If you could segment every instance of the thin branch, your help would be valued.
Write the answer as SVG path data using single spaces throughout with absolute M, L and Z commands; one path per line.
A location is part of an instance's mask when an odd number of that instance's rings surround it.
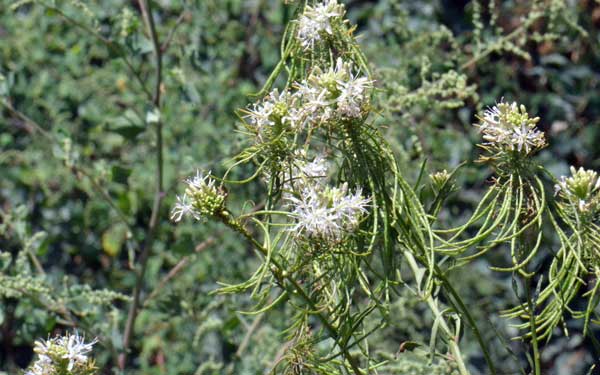
M 164 196 L 163 185 L 163 147 L 162 122 L 159 120 L 156 124 L 156 135 L 157 139 L 156 154 L 156 188 L 151 216 L 146 235 L 146 239 L 139 258 L 140 269 L 137 275 L 132 299 L 123 335 L 123 350 L 118 359 L 118 367 L 122 370 L 125 368 L 129 349 L 134 332 L 135 322 L 138 315 L 140 304 L 140 297 L 147 265 L 159 220 L 159 215 L 162 201 Z M 160 110 L 161 104 L 162 76 L 162 52 L 155 25 L 152 15 L 152 3 L 145 0 L 138 0 L 141 13 L 148 32 L 153 42 L 155 58 L 156 70 L 155 87 L 153 97 L 153 103 L 156 109 Z
M 159 293 L 166 285 L 169 282 L 183 270 L 189 263 L 192 258 L 193 254 L 185 256 L 168 272 L 144 301 L 143 303 L 143 307 L 146 307 L 149 302 L 156 297 Z M 195 253 L 199 253 L 201 252 L 210 246 L 215 242 L 215 237 L 210 237 L 199 244 L 195 248 Z
M 183 22 L 187 17 L 188 15 L 187 11 L 183 11 L 180 15 L 176 21 L 174 26 L 173 27 L 170 31 L 165 40 L 162 44 L 160 48 L 162 53 L 166 52 L 168 49 L 172 41 L 177 29 Z

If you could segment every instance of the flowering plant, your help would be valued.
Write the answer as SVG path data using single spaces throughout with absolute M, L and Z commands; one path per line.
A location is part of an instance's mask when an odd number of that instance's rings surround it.
M 434 198 L 430 210 L 403 176 L 393 153 L 370 119 L 372 96 L 377 82 L 371 78 L 369 67 L 344 19 L 344 7 L 333 0 L 305 6 L 296 21 L 292 23 L 282 43 L 283 58 L 259 94 L 259 100 L 239 114 L 249 145 L 234 158 L 223 179 L 201 176 L 186 181 L 188 188 L 173 209 L 172 218 L 177 222 L 185 215 L 214 217 L 244 237 L 259 253 L 262 263 L 252 277 L 244 283 L 220 288 L 221 293 L 237 293 L 250 289 L 257 302 L 254 313 L 264 313 L 285 300 L 298 308 L 290 328 L 290 349 L 281 365 L 285 373 L 335 373 L 335 365 L 357 375 L 371 368 L 383 367 L 387 364 L 368 355 L 370 334 L 385 327 L 391 295 L 398 293 L 395 286 L 405 282 L 398 272 L 403 257 L 412 272 L 417 296 L 426 301 L 443 334 L 450 356 L 449 364 L 460 374 L 468 373 L 455 333 L 464 320 L 476 337 L 491 373 L 496 373 L 488 348 L 471 314 L 445 275 L 493 250 L 507 249 L 511 265 L 493 265 L 492 270 L 511 273 L 519 279 L 527 302 L 503 312 L 506 317 L 525 319 L 517 327 L 525 332 L 522 337 L 532 341 L 535 373 L 540 373 L 539 340 L 550 336 L 579 289 L 577 275 L 600 274 L 597 267 L 598 216 L 600 183 L 595 172 L 573 169 L 573 177 L 563 177 L 555 184 L 559 201 L 549 204 L 543 167 L 533 157 L 548 144 L 544 133 L 537 128 L 540 118 L 530 116 L 523 105 L 501 101 L 484 112 L 476 126 L 481 134 L 483 154 L 478 160 L 491 166 L 495 173 L 492 184 L 465 223 L 449 228 L 437 224 L 444 200 L 455 190 L 453 179 L 458 170 L 437 172 L 430 175 Z M 530 266 L 542 248 L 544 218 L 550 217 L 559 234 L 562 246 L 553 263 L 547 288 L 535 296 L 530 285 L 537 274 Z M 265 205 L 237 215 L 225 205 L 225 183 L 248 183 L 261 176 L 265 189 Z M 250 178 L 240 181 L 227 180 L 233 168 L 248 163 L 255 167 Z M 443 312 L 437 297 L 443 294 L 457 315 L 452 319 Z M 586 312 L 573 314 L 589 323 L 597 288 L 593 289 Z M 289 72 L 284 88 L 272 88 L 282 71 Z M 454 260 L 446 266 L 438 258 L 448 257 Z M 381 317 L 378 324 L 372 324 L 374 316 Z M 567 235 L 563 223 L 574 232 Z

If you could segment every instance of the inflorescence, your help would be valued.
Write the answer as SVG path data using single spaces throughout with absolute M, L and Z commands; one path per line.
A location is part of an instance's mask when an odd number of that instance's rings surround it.
M 577 209 L 579 214 L 589 214 L 593 215 L 599 211 L 600 207 L 600 179 L 595 171 L 579 168 L 577 171 L 574 167 L 570 167 L 571 177 L 562 176 L 559 181 L 555 186 L 555 192 L 562 200 L 570 205 L 574 205 Z
M 301 82 L 294 83 L 291 90 L 287 89 L 281 92 L 275 89 L 262 100 L 247 110 L 245 117 L 250 128 L 256 135 L 258 143 L 274 139 L 284 131 L 297 132 L 311 128 L 316 128 L 324 124 L 356 119 L 360 118 L 368 112 L 370 93 L 374 83 L 366 77 L 353 72 L 353 65 L 339 58 L 334 66 L 325 71 L 317 67 L 313 69 L 308 78 Z
M 39 356 L 36 360 L 25 373 L 25 375 L 89 375 L 94 374 L 96 369 L 93 360 L 88 356 L 97 340 L 97 338 L 86 344 L 84 337 L 75 332 L 74 334 L 68 334 L 45 340 L 40 340 L 35 343 L 34 352 Z
M 177 202 L 172 210 L 171 216 L 171 220 L 178 222 L 185 216 L 190 216 L 199 221 L 203 217 L 209 217 L 214 216 L 224 210 L 224 205 L 226 194 L 219 188 L 215 186 L 215 180 L 210 177 L 210 171 L 206 176 L 198 170 L 196 176 L 185 180 L 187 187 L 183 195 L 177 197 Z
M 298 21 L 298 32 L 297 36 L 303 48 L 308 49 L 314 48 L 315 42 L 319 41 L 325 36 L 333 34 L 332 22 L 336 20 L 341 21 L 345 12 L 343 4 L 338 4 L 337 0 L 327 0 L 314 6 L 306 6 L 303 14 Z
M 525 107 L 514 102 L 510 104 L 503 101 L 485 111 L 480 124 L 477 124 L 485 142 L 483 146 L 497 152 L 516 152 L 523 155 L 528 155 L 540 150 L 546 146 L 546 141 L 543 133 L 535 127 L 540 117 L 530 118 Z
M 339 187 L 309 188 L 303 190 L 298 197 L 291 196 L 287 197 L 293 208 L 292 214 L 296 219 L 297 223 L 292 229 L 298 236 L 311 240 L 323 241 L 327 243 L 337 243 L 356 230 L 359 224 L 361 216 L 366 213 L 369 200 L 362 196 L 362 191 L 359 187 L 354 193 L 350 192 L 346 183 Z

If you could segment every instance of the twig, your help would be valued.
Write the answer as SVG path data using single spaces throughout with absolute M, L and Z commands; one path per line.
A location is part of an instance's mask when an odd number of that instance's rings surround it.
M 168 49 L 172 41 L 174 36 L 177 29 L 183 22 L 186 18 L 188 14 L 186 11 L 183 11 L 178 18 L 175 23 L 175 24 L 172 29 L 171 29 L 164 42 L 161 46 L 160 48 L 162 53 L 166 52 Z
M 524 281 L 525 285 L 526 293 L 530 324 L 531 328 L 531 335 L 533 351 L 533 366 L 535 375 L 541 375 L 541 367 L 539 345 L 537 337 L 537 328 L 535 318 L 535 307 L 533 302 L 533 298 L 531 290 L 531 285 L 532 280 L 529 278 L 525 278 Z
M 460 374 L 465 375 L 470 375 L 463 360 L 461 352 L 457 342 L 445 319 L 439 310 L 437 303 L 430 294 L 426 299 L 427 304 L 434 315 L 438 320 L 443 331 L 449 337 L 448 344 L 453 357 L 458 367 Z M 411 269 L 414 275 L 418 275 L 419 269 L 418 265 L 413 255 L 409 251 L 405 251 L 404 254 L 409 266 Z
M 532 17 L 527 19 L 524 23 L 519 26 L 510 33 L 504 37 L 492 44 L 486 49 L 481 53 L 473 57 L 469 60 L 460 66 L 460 70 L 464 70 L 492 53 L 502 46 L 502 44 L 512 40 L 519 36 L 519 35 L 540 18 L 542 17 L 542 14 L 537 14 Z
M 354 375 L 364 375 L 358 364 L 356 359 L 350 353 L 348 349 L 340 340 L 340 333 L 338 330 L 321 311 L 295 278 L 274 258 L 270 258 L 270 263 L 274 268 L 273 273 L 277 280 L 279 286 L 287 291 L 291 294 L 296 294 L 306 302 L 312 311 L 325 327 L 333 339 L 340 348 L 341 353 L 350 366 Z M 222 212 L 218 218 L 227 226 L 240 234 L 261 253 L 266 257 L 269 251 L 253 237 L 247 229 L 242 226 L 233 218 L 229 212 Z M 286 280 L 290 283 L 287 286 L 284 280 Z
M 163 149 L 162 122 L 160 118 L 156 125 L 156 135 L 157 139 L 156 154 L 156 188 L 150 221 L 148 227 L 145 243 L 141 251 L 140 260 L 140 270 L 137 274 L 136 282 L 123 336 L 123 350 L 118 359 L 118 366 L 122 371 L 125 367 L 128 353 L 134 331 L 135 322 L 137 318 L 140 302 L 140 295 L 147 266 L 147 263 L 153 243 L 159 219 L 158 219 L 162 201 L 164 195 L 163 188 Z M 153 103 L 156 109 L 160 109 L 161 105 L 162 73 L 162 53 L 154 21 L 152 15 L 152 3 L 145 0 L 137 0 L 148 32 L 153 42 L 155 56 L 156 70 L 155 87 L 153 97 Z
M 284 357 L 285 352 L 289 349 L 293 342 L 293 340 L 290 340 L 283 345 L 277 353 L 276 352 L 275 358 L 272 362 L 268 367 L 268 372 L 265 372 L 265 375 L 269 374 L 273 374 L 275 369 L 283 359 Z
M 182 258 L 163 278 L 155 288 L 144 301 L 143 306 L 145 307 L 151 300 L 155 298 L 165 285 L 187 266 L 193 255 L 187 255 Z M 204 250 L 215 242 L 215 237 L 210 237 L 199 244 L 195 248 L 195 253 L 198 253 Z
M 264 314 L 260 314 L 255 318 L 239 346 L 235 354 L 236 358 L 241 358 L 248 345 L 250 341 L 250 339 L 258 327 L 261 321 Z
M 148 97 L 149 101 L 152 99 L 152 95 L 147 88 L 144 80 L 138 71 L 134 68 L 132 63 L 122 51 L 120 51 L 121 47 L 111 40 L 103 36 L 95 30 L 81 22 L 80 22 L 66 14 L 61 9 L 43 2 L 42 5 L 46 8 L 56 12 L 67 21 L 77 27 L 85 31 L 96 38 L 110 49 L 114 51 L 117 50 L 119 55 L 133 75 L 135 76 L 141 88 Z

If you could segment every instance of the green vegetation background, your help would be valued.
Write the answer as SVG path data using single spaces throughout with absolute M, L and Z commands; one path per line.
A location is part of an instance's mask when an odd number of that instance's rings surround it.
M 34 2 L 12 9 L 13 1 L 0 0 L 0 102 L 0 176 L 0 373 L 14 374 L 31 360 L 33 341 L 69 327 L 62 307 L 69 309 L 80 330 L 101 339 L 95 355 L 102 374 L 109 374 L 120 349 L 128 302 L 134 283 L 135 244 L 144 241 L 154 194 L 155 165 L 153 151 L 156 141 L 148 120 L 152 110 L 139 83 L 128 71 L 119 55 L 125 51 L 146 82 L 153 81 L 152 44 L 145 35 L 136 1 L 105 0 L 95 2 L 55 1 L 62 14 Z M 404 172 L 414 181 L 425 159 L 428 172 L 455 167 L 464 160 L 470 161 L 459 177 L 460 189 L 451 198 L 447 217 L 459 218 L 477 202 L 491 172 L 471 162 L 478 156 L 474 114 L 501 98 L 525 104 L 531 114 L 538 115 L 551 145 L 538 156 L 556 174 L 566 174 L 569 165 L 600 169 L 600 3 L 592 1 L 547 2 L 548 14 L 519 31 L 531 8 L 531 1 L 483 2 L 452 1 L 355 0 L 344 2 L 379 86 L 377 123 L 403 162 Z M 174 201 L 179 182 L 198 168 L 221 172 L 227 159 L 244 143 L 234 111 L 247 105 L 279 59 L 279 44 L 284 25 L 291 19 L 295 5 L 276 0 L 157 0 L 154 15 L 162 41 L 169 40 L 164 59 L 163 108 L 166 189 L 165 201 L 145 281 L 144 296 L 148 296 L 136 325 L 129 374 L 262 374 L 273 366 L 287 338 L 282 332 L 290 309 L 282 306 L 262 317 L 241 314 L 253 306 L 248 297 L 210 295 L 219 282 L 240 282 L 252 273 L 257 262 L 251 249 L 213 223 L 173 225 L 168 219 L 168 209 Z M 506 375 L 527 371 L 526 344 L 498 341 L 498 335 L 509 339 L 518 333 L 498 316 L 498 311 L 516 302 L 509 275 L 493 273 L 486 268 L 498 253 L 468 266 L 470 272 L 458 272 L 453 279 L 494 345 L 495 360 Z M 423 306 L 408 295 L 397 301 L 390 326 L 382 334 L 376 352 L 392 361 L 385 374 L 425 374 L 450 372 L 442 365 L 429 365 L 427 356 L 397 350 L 404 340 L 428 344 L 432 322 Z M 575 322 L 567 322 L 570 338 L 560 334 L 544 346 L 542 360 L 547 374 L 583 374 L 599 355 L 580 335 L 581 327 Z M 483 358 L 467 331 L 461 343 L 473 371 L 484 369 Z M 259 183 L 230 191 L 230 200 L 237 205 L 262 197 Z M 91 28 L 124 46 L 124 50 L 109 49 L 77 24 Z M 42 127 L 43 133 L 9 109 L 19 110 Z M 123 225 L 117 211 L 121 211 L 133 230 Z M 500 44 L 514 31 L 515 37 Z M 118 207 L 107 204 L 109 196 Z M 541 258 L 538 267 L 548 266 Z M 177 266 L 172 278 L 165 278 Z

